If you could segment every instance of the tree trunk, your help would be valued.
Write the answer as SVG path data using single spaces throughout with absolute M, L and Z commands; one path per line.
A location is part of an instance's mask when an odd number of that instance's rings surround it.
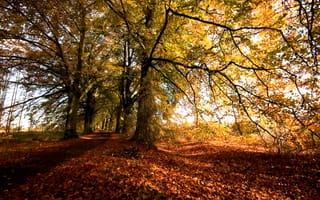
M 15 104 L 18 90 L 18 84 L 15 84 L 13 91 L 13 95 L 12 95 L 10 108 L 8 112 L 8 116 L 7 118 L 5 130 L 6 134 L 9 134 L 11 129 L 11 124 L 15 117 L 14 118 L 13 114 L 15 110 L 14 111 L 14 107 L 13 105 Z M 16 80 L 18 80 L 20 75 L 19 71 L 16 76 Z
M 105 130 L 105 129 L 107 122 L 107 118 L 104 118 L 102 122 L 102 124 L 101 129 L 104 130 Z
M 135 126 L 134 121 L 134 119 L 132 119 L 132 105 L 128 105 L 128 103 L 124 109 L 123 114 L 123 120 L 121 133 L 125 136 L 126 136 L 132 135 L 132 131 L 133 129 L 131 128 Z
M 116 118 L 116 122 L 115 131 L 116 133 L 120 133 L 121 131 L 121 119 L 122 111 L 122 107 L 120 104 L 117 109 L 116 114 L 117 115 Z
M 3 81 L 3 83 L 0 83 L 0 123 L 2 120 L 3 115 L 4 117 L 4 103 L 7 96 L 7 92 L 9 87 L 9 80 L 8 82 L 9 77 L 8 73 L 4 71 L 3 73 L 5 74 L 1 74 L 2 72 L 0 73 L 0 77 Z
M 193 112 L 194 120 L 193 124 L 195 128 L 198 128 L 199 126 L 199 111 L 197 105 L 196 101 L 195 103 L 194 101 L 194 106 L 193 110 L 194 114 Z
M 140 141 L 141 142 L 146 143 L 149 147 L 152 146 L 155 141 L 155 137 L 156 131 L 154 121 L 154 117 L 156 110 L 154 97 L 152 94 L 152 85 L 151 78 L 152 78 L 150 73 L 148 73 L 150 64 L 146 61 L 143 66 L 142 65 L 140 80 L 140 87 L 138 103 L 138 110 L 137 119 L 136 130 L 132 138 L 132 140 Z
M 77 63 L 75 73 L 71 76 L 73 76 L 73 84 L 70 80 L 68 87 L 68 100 L 67 111 L 66 128 L 64 137 L 67 138 L 77 137 L 77 130 L 78 112 L 80 105 L 81 91 L 80 93 L 81 79 L 81 71 L 83 68 L 83 64 L 84 44 L 86 33 L 86 28 L 85 19 L 86 11 L 82 4 L 80 2 L 79 7 L 80 15 L 79 36 L 79 40 L 77 56 Z
M 71 92 L 70 94 L 69 92 L 68 100 L 67 111 L 66 124 L 64 136 L 65 139 L 71 138 L 78 137 L 77 132 L 78 111 L 79 107 L 80 100 L 80 96 L 79 94 L 75 92 Z
M 86 134 L 92 133 L 94 128 L 93 121 L 94 121 L 95 107 L 96 102 L 95 100 L 94 93 L 94 89 L 90 89 L 92 90 L 88 91 L 86 99 L 85 112 L 84 132 Z

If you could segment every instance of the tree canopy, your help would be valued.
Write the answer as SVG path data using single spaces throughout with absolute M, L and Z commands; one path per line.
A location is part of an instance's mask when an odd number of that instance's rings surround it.
M 93 131 L 95 127 L 114 130 L 129 135 L 134 139 L 152 145 L 164 125 L 170 123 L 178 107 L 184 104 L 184 111 L 192 115 L 195 126 L 203 122 L 234 123 L 241 134 L 249 122 L 253 131 L 265 139 L 272 139 L 280 148 L 284 145 L 291 145 L 297 148 L 318 147 L 320 139 L 319 63 L 320 55 L 320 2 L 313 0 L 270 1 L 252 0 L 207 0 L 203 1 L 193 0 L 168 0 L 164 1 L 154 0 L 111 0 L 25 1 L 2 0 L 0 4 L 0 78 L 0 95 L 4 96 L 7 90 L 15 85 L 26 92 L 26 97 L 7 106 L 0 102 L 2 116 L 23 110 L 25 105 L 30 105 L 29 112 L 39 110 L 48 127 L 63 126 L 66 138 L 76 136 L 80 130 L 87 133 Z

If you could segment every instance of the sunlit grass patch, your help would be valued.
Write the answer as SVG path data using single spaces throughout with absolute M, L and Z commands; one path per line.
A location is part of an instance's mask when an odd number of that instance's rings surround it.
M 40 131 L 29 131 L 27 132 L 14 132 L 10 135 L 3 137 L 0 138 L 0 142 L 24 142 L 37 140 L 40 141 L 52 141 L 59 140 L 63 138 L 63 132 L 58 132 L 48 131 L 44 132 Z

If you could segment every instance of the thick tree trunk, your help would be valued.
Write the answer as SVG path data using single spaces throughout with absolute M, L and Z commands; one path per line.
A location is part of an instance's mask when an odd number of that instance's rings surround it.
M 84 133 L 87 134 L 92 133 L 94 128 L 93 121 L 94 121 L 95 107 L 96 102 L 95 99 L 94 94 L 94 90 L 90 90 L 87 94 L 86 100 L 85 111 L 85 116 L 84 129 Z
M 117 109 L 116 114 L 117 115 L 116 118 L 116 122 L 115 131 L 116 133 L 120 133 L 122 128 L 121 129 L 122 124 L 121 119 L 122 111 L 122 107 L 120 104 Z
M 134 140 L 139 141 L 145 143 L 149 146 L 152 146 L 155 141 L 155 137 L 156 131 L 154 125 L 154 117 L 156 110 L 155 106 L 154 97 L 152 93 L 152 85 L 151 78 L 152 78 L 150 73 L 148 73 L 149 69 L 148 61 L 147 63 L 146 61 L 142 68 L 141 72 L 140 83 L 140 88 L 138 102 L 138 108 L 137 119 L 136 130 L 132 138 Z
M 80 105 L 81 91 L 80 93 L 81 79 L 81 71 L 83 68 L 83 60 L 84 49 L 86 30 L 85 17 L 86 13 L 85 9 L 81 3 L 79 5 L 80 15 L 81 19 L 79 28 L 80 34 L 79 33 L 80 38 L 78 46 L 76 70 L 74 72 L 72 76 L 73 77 L 73 81 L 69 80 L 68 91 L 69 92 L 68 99 L 67 111 L 66 128 L 64 137 L 67 138 L 77 137 L 77 130 L 78 112 Z
M 80 100 L 80 95 L 74 92 L 70 93 L 68 98 L 67 113 L 66 124 L 64 136 L 65 139 L 71 138 L 78 137 L 77 130 L 78 112 Z
M 123 116 L 123 120 L 121 133 L 125 136 L 128 136 L 133 134 L 132 130 L 134 130 L 135 129 L 131 128 L 135 126 L 134 121 L 135 121 L 132 116 L 132 105 L 126 105 L 125 109 L 124 107 Z

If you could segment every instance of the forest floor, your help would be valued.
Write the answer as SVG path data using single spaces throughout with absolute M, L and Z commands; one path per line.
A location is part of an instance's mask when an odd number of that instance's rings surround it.
M 320 197 L 320 157 L 313 155 L 279 155 L 270 153 L 258 147 L 221 141 L 203 143 L 186 141 L 182 141 L 173 145 L 159 144 L 155 149 L 148 149 L 144 146 L 131 141 L 121 140 L 116 133 L 109 136 L 95 134 L 80 138 L 61 141 L 6 142 L 0 144 L 0 199 L 121 199 L 316 199 Z

